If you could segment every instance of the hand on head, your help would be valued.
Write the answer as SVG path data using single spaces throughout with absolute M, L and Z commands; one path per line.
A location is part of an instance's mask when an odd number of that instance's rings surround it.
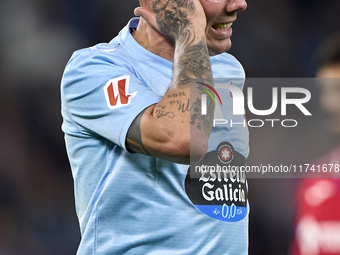
M 204 11 L 202 6 L 199 0 L 155 0 L 150 3 L 137 8 L 134 10 L 135 15 L 140 16 L 149 24 L 158 31 L 163 34 L 170 37 L 175 40 L 181 35 L 187 33 L 188 31 L 195 32 L 199 31 L 204 32 L 206 24 L 206 19 Z

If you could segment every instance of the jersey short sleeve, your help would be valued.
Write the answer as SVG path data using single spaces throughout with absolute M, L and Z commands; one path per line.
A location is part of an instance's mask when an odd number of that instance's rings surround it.
M 67 65 L 63 76 L 61 90 L 63 123 L 62 128 L 65 133 L 70 135 L 83 137 L 100 136 L 112 142 L 125 149 L 125 142 L 127 133 L 130 126 L 138 114 L 147 107 L 160 101 L 161 97 L 150 88 L 139 80 L 135 74 L 133 69 L 117 56 L 112 52 L 93 49 L 86 49 L 75 53 Z

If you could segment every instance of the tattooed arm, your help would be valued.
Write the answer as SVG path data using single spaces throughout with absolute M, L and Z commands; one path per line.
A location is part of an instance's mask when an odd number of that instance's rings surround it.
M 153 27 L 165 37 L 172 41 L 174 46 L 173 67 L 173 79 L 168 91 L 159 103 L 148 108 L 141 112 L 130 127 L 127 138 L 127 148 L 133 151 L 161 158 L 180 163 L 188 163 L 200 160 L 205 155 L 212 126 L 214 107 L 213 101 L 208 97 L 207 108 L 207 115 L 201 115 L 201 95 L 198 88 L 200 84 L 196 81 L 203 81 L 213 87 L 212 74 L 205 34 L 206 21 L 204 12 L 199 0 L 155 0 L 151 10 L 139 8 L 138 13 Z

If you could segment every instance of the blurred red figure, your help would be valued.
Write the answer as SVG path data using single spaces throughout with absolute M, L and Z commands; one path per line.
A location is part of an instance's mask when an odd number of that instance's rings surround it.
M 295 237 L 292 249 L 291 255 L 329 255 L 340 254 L 340 180 L 335 177 L 339 176 L 340 152 L 340 145 L 337 148 L 313 162 L 314 166 L 327 164 L 328 168 L 333 164 L 333 174 L 329 174 L 328 178 L 309 178 L 303 180 L 299 185 L 296 200 L 297 207 L 296 216 Z M 321 106 L 327 117 L 326 122 L 327 129 L 332 133 L 340 136 L 340 79 L 335 79 L 340 77 L 340 35 L 336 35 L 331 38 L 320 48 L 319 57 L 319 65 L 317 77 L 322 78 L 320 83 L 321 91 L 320 100 Z

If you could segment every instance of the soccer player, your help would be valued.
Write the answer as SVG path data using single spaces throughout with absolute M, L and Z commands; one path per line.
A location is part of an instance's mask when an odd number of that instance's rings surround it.
M 61 86 L 63 125 L 67 150 L 74 178 L 76 209 L 80 224 L 82 238 L 78 251 L 79 255 L 96 254 L 220 254 L 240 255 L 248 253 L 248 206 L 245 180 L 238 175 L 228 178 L 208 172 L 194 180 L 188 179 L 189 164 L 203 160 L 210 151 L 224 163 L 239 162 L 243 165 L 248 154 L 248 130 L 240 125 L 234 128 L 225 126 L 212 130 L 214 114 L 214 97 L 206 97 L 206 112 L 202 114 L 202 91 L 218 94 L 214 88 L 213 78 L 227 78 L 236 87 L 243 89 L 244 71 L 240 63 L 230 54 L 224 53 L 231 47 L 232 23 L 236 20 L 238 11 L 246 10 L 247 5 L 244 0 L 142 0 L 134 13 L 141 18 L 133 18 L 110 43 L 104 43 L 75 52 L 66 66 Z M 220 107 L 224 113 L 231 110 L 232 94 L 221 91 L 220 95 L 227 103 Z M 221 135 L 224 139 L 216 142 Z
M 340 181 L 339 177 L 340 153 L 340 146 L 329 153 L 316 160 L 313 164 L 316 166 L 326 167 L 327 170 L 332 170 L 332 172 L 325 174 L 324 178 L 312 178 L 303 180 L 299 186 L 296 202 L 297 205 L 295 239 L 291 255 L 340 255 Z M 319 51 L 319 66 L 317 76 L 320 80 L 321 92 L 321 106 L 326 114 L 326 125 L 328 130 L 333 134 L 340 135 L 340 34 L 332 37 L 323 44 Z

